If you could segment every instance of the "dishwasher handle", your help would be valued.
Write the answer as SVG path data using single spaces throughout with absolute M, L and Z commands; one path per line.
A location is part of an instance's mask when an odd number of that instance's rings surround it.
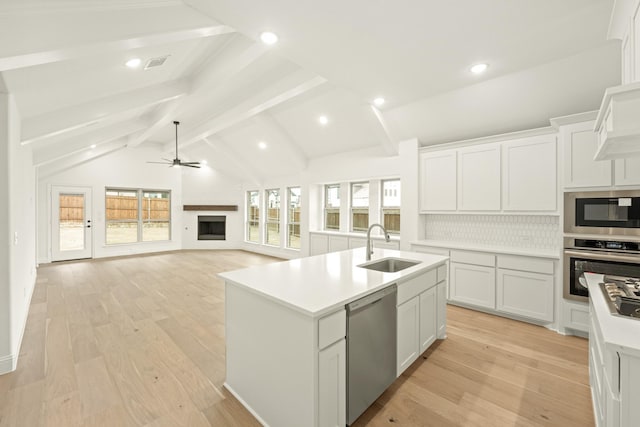
M 385 297 L 389 295 L 397 292 L 397 284 L 393 284 L 385 288 L 372 294 L 359 299 L 351 303 L 346 305 L 347 314 L 357 311 L 369 305 L 376 303 Z

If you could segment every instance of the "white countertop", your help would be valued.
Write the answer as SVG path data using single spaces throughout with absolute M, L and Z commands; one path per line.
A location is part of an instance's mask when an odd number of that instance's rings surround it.
M 365 247 L 349 250 L 290 260 L 222 273 L 218 275 L 226 281 L 243 287 L 291 308 L 313 317 L 317 317 L 330 312 L 337 308 L 401 280 L 417 275 L 447 261 L 447 257 L 427 254 L 386 249 L 374 249 L 372 260 L 389 257 L 394 257 L 418 261 L 422 263 L 395 273 L 384 273 L 356 266 L 365 262 Z
M 411 241 L 410 244 L 414 245 L 435 247 L 449 249 L 455 249 L 476 251 L 503 254 L 527 256 L 558 259 L 560 258 L 560 250 L 555 250 L 531 248 L 523 248 L 503 246 L 482 245 L 480 244 L 455 241 L 421 240 Z
M 640 320 L 623 317 L 611 314 L 606 301 L 605 296 L 598 284 L 603 281 L 603 274 L 585 273 L 589 290 L 589 294 L 592 306 L 595 311 L 595 316 L 602 332 L 605 345 L 612 345 L 622 347 L 636 354 L 640 353 Z

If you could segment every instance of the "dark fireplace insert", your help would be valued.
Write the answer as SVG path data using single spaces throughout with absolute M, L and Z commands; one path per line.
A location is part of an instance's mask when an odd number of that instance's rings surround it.
M 226 216 L 198 216 L 198 240 L 226 240 Z

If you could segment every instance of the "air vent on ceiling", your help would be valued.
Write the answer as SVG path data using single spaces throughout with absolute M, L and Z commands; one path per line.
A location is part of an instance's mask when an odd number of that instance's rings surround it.
M 161 57 L 152 58 L 147 61 L 145 66 L 144 68 L 145 70 L 156 67 L 162 66 L 166 61 L 170 55 L 166 55 Z

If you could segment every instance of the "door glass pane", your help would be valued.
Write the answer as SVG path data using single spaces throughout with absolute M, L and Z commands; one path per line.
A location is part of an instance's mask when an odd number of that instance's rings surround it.
M 83 194 L 65 194 L 61 193 L 59 196 L 59 251 L 72 251 L 85 249 L 85 241 L 84 210 L 85 202 Z

